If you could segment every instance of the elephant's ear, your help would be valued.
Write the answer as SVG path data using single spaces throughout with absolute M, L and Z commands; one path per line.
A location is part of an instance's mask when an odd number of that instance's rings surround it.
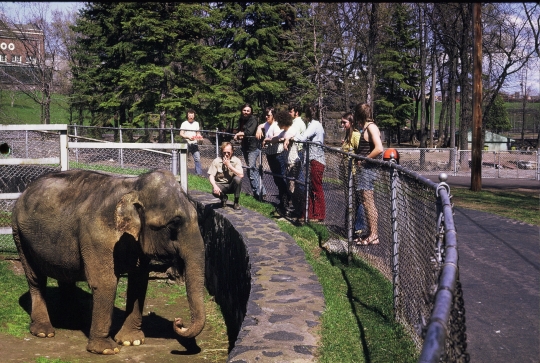
M 117 230 L 128 233 L 138 240 L 141 228 L 141 221 L 136 205 L 140 203 L 135 192 L 131 192 L 124 195 L 121 199 L 116 206 L 115 213 L 115 225 Z

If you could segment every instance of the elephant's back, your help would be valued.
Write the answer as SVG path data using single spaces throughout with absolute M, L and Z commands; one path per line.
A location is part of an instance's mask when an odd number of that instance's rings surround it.
M 19 249 L 30 255 L 34 256 L 42 262 L 43 266 L 50 264 L 62 265 L 66 271 L 74 272 L 81 269 L 81 253 L 80 249 L 81 235 L 90 229 L 88 225 L 104 219 L 101 215 L 109 197 L 114 199 L 114 195 L 101 194 L 99 189 L 113 190 L 117 184 L 122 182 L 119 178 L 115 178 L 108 175 L 94 172 L 73 170 L 74 171 L 57 172 L 45 175 L 32 182 L 18 199 L 13 208 L 12 221 L 13 230 L 17 233 L 16 243 Z M 61 271 L 56 267 L 55 271 Z

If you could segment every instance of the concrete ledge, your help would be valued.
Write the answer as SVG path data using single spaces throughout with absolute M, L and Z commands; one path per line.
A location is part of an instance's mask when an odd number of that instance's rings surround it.
M 190 191 L 189 196 L 196 206 L 199 217 L 199 223 L 206 247 L 206 284 L 209 292 L 220 306 L 227 326 L 230 345 L 229 362 L 313 362 L 320 342 L 319 331 L 320 323 L 319 319 L 325 307 L 324 297 L 318 279 L 305 259 L 304 252 L 289 235 L 279 230 L 275 222 L 257 213 L 247 209 L 236 211 L 229 207 L 222 209 L 218 199 L 207 193 Z

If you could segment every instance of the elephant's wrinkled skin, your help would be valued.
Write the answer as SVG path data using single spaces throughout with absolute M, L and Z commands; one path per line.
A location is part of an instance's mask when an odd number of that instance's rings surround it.
M 47 276 L 56 279 L 60 287 L 72 288 L 76 281 L 87 281 L 93 293 L 92 319 L 87 351 L 100 354 L 116 354 L 120 345 L 138 345 L 144 343 L 144 335 L 141 329 L 142 313 L 148 281 L 148 266 L 151 259 L 166 261 L 184 262 L 186 287 L 191 314 L 191 325 L 187 328 L 183 327 L 182 320 L 176 317 L 173 328 L 182 337 L 196 337 L 205 325 L 204 298 L 204 244 L 199 230 L 196 211 L 171 172 L 156 170 L 137 177 L 119 177 L 91 171 L 73 170 L 48 174 L 34 181 L 21 195 L 14 206 L 12 217 L 13 235 L 28 282 L 32 302 L 30 332 L 37 337 L 53 337 L 55 333 L 50 321 L 44 298 Z M 113 339 L 109 336 L 118 278 L 122 273 L 128 273 L 128 286 L 125 323 Z

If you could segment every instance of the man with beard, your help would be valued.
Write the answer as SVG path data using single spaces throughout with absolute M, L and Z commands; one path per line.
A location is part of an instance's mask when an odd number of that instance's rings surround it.
M 247 168 L 247 173 L 250 183 L 253 195 L 257 200 L 263 200 L 266 194 L 266 192 L 260 176 L 257 169 L 257 161 L 260 157 L 261 151 L 261 141 L 256 137 L 256 133 L 258 125 L 258 120 L 253 114 L 251 105 L 246 103 L 242 106 L 239 122 L 238 132 L 235 134 L 234 139 L 241 141 L 241 148 Z

